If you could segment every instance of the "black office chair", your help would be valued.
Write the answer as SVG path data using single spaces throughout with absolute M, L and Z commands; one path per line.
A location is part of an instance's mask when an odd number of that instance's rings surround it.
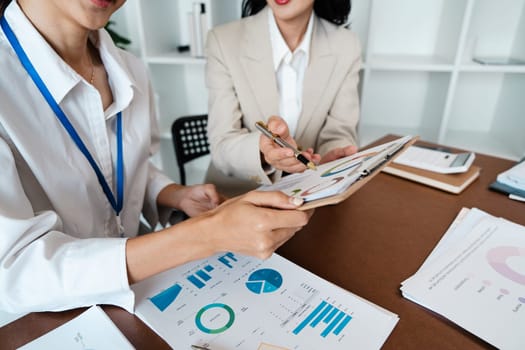
M 172 138 L 180 174 L 180 181 L 182 185 L 186 185 L 185 163 L 210 153 L 209 145 L 207 135 L 207 129 L 208 115 L 203 115 L 186 116 L 178 118 L 174 121 L 171 128 Z

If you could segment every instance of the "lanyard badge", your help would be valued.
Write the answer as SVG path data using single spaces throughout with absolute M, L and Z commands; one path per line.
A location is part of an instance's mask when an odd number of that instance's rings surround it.
M 62 125 L 78 148 L 83 154 L 93 169 L 102 188 L 107 198 L 116 214 L 120 233 L 123 233 L 119 215 L 123 206 L 124 189 L 123 158 L 122 123 L 122 116 L 120 111 L 116 116 L 117 161 L 116 167 L 117 189 L 116 199 L 98 165 L 73 126 L 66 115 L 51 94 L 49 90 L 34 67 L 8 23 L 4 16 L 0 18 L 0 24 L 7 38 L 23 66 L 51 108 Z

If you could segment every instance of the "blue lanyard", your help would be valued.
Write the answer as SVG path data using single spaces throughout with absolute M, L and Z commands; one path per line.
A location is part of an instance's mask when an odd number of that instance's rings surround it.
M 47 87 L 32 64 L 4 16 L 0 18 L 0 24 L 6 36 L 18 57 L 21 63 L 55 114 L 58 119 L 79 149 L 91 165 L 108 200 L 118 216 L 123 206 L 124 186 L 123 161 L 122 121 L 121 111 L 117 115 L 117 128 L 116 132 L 117 142 L 117 200 L 115 198 L 100 169 L 82 140 L 65 114 L 51 94 Z

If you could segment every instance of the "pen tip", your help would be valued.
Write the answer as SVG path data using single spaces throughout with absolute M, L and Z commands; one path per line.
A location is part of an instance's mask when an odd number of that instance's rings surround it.
M 315 164 L 313 162 L 309 161 L 307 165 L 308 168 L 312 170 L 317 170 L 317 168 Z

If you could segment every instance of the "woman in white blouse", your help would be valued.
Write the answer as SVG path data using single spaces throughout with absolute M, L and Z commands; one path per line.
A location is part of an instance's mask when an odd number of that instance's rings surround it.
M 252 193 L 220 204 L 220 197 L 212 185 L 185 187 L 173 183 L 148 161 L 158 145 L 158 132 L 155 123 L 151 89 L 145 68 L 135 57 L 116 47 L 103 27 L 125 0 L 1 0 L 0 63 L 2 70 L 0 77 L 0 311 L 17 312 L 60 310 L 95 304 L 114 304 L 131 311 L 135 303 L 130 284 L 172 267 L 222 251 L 231 251 L 265 258 L 307 223 L 310 214 L 295 210 L 300 204 L 280 193 Z M 165 223 L 173 208 L 183 210 L 192 218 L 158 232 L 138 236 L 141 213 L 153 228 L 159 221 Z
M 279 147 L 259 132 L 254 126 L 257 121 L 266 121 L 273 132 L 278 134 L 292 145 L 302 148 L 304 156 L 316 163 L 325 162 L 355 153 L 357 149 L 357 125 L 359 118 L 358 80 L 361 63 L 361 51 L 358 37 L 344 26 L 351 9 L 351 0 L 243 0 L 243 19 L 214 28 L 208 35 L 207 44 L 208 57 L 206 75 L 209 92 L 209 136 L 213 163 L 208 172 L 207 181 L 214 183 L 224 192 L 237 193 L 277 180 L 284 171 L 288 173 L 302 172 L 307 168 L 294 157 L 292 150 Z

